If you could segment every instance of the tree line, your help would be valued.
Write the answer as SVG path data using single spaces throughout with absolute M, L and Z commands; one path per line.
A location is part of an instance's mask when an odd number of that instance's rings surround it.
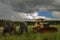
M 48 23 L 50 23 L 52 25 L 60 25 L 60 21 L 48 21 Z M 26 21 L 28 24 L 29 25 L 34 25 L 35 23 L 36 22 Z M 5 20 L 0 20 L 0 27 L 2 27 Z M 14 23 L 18 26 L 20 23 L 20 21 L 14 21 Z

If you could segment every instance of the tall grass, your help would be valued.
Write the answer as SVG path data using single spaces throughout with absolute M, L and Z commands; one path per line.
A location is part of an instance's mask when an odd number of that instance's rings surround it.
M 60 40 L 60 25 L 56 25 L 58 29 L 58 32 L 56 33 L 43 33 L 45 34 L 37 33 L 33 33 L 32 29 L 33 27 L 32 26 L 28 27 L 29 29 L 29 33 L 27 34 L 24 32 L 21 36 L 17 34 L 11 35 L 7 34 L 6 36 L 2 36 L 1 34 L 0 39 L 1 40 Z M 17 32 L 18 32 L 18 31 L 17 30 Z

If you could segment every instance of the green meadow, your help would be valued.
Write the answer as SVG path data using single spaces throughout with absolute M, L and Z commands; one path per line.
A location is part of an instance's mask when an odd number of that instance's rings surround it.
M 56 33 L 48 33 L 48 32 L 43 34 L 41 33 L 34 33 L 32 29 L 34 26 L 28 26 L 28 29 L 29 33 L 27 35 L 25 32 L 21 35 L 18 35 L 19 31 L 19 28 L 17 28 L 17 34 L 11 34 L 13 35 L 6 34 L 8 35 L 4 36 L 0 34 L 0 40 L 60 40 L 60 25 L 55 25 L 58 30 L 58 32 Z

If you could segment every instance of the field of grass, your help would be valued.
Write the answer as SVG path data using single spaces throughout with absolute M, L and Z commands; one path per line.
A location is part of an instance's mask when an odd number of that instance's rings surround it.
M 33 27 L 34 26 L 29 26 L 28 29 L 29 29 L 29 33 L 27 35 L 25 32 L 20 36 L 17 34 L 11 35 L 7 34 L 6 36 L 2 36 L 0 33 L 1 37 L 0 35 L 0 40 L 60 40 L 60 25 L 54 25 L 58 28 L 58 32 L 56 33 L 47 33 L 43 34 L 39 33 L 33 33 L 32 29 Z

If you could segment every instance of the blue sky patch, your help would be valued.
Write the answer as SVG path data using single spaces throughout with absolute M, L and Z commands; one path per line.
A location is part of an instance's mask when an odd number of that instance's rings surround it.
M 40 11 L 39 13 L 38 11 L 38 16 L 44 16 L 48 18 L 54 18 L 53 14 L 52 16 L 52 11 Z

